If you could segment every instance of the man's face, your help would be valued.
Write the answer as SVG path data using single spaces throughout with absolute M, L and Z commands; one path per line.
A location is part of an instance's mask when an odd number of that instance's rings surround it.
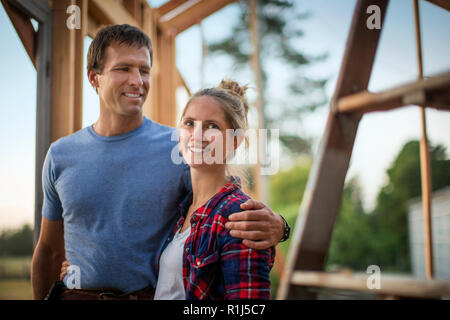
M 106 48 L 105 52 L 104 67 L 101 74 L 95 74 L 97 87 L 101 105 L 105 111 L 111 114 L 122 116 L 133 116 L 141 113 L 143 104 L 148 94 L 150 83 L 150 55 L 147 47 L 142 47 L 114 44 L 114 43 Z

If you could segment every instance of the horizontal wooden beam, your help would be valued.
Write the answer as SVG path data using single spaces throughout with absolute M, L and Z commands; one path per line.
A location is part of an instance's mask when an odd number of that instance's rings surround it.
M 155 9 L 155 14 L 158 16 L 156 17 L 160 17 L 175 9 L 177 7 L 189 1 L 190 0 L 172 0 L 165 3 L 159 7 Z
M 26 0 L 8 0 L 13 4 L 18 7 L 25 13 L 29 16 L 32 17 L 39 22 L 46 22 L 48 18 L 48 14 L 50 13 L 49 7 L 46 0 L 32 0 L 34 1 Z
M 398 276 L 391 276 L 380 274 L 379 288 L 369 288 L 368 283 L 372 284 L 369 278 L 372 274 L 369 275 L 348 273 L 330 273 L 310 271 L 295 271 L 292 277 L 292 284 L 300 286 L 329 288 L 358 291 L 363 292 L 370 292 L 383 295 L 403 297 L 425 298 L 436 299 L 443 297 L 450 297 L 450 281 L 440 280 L 425 280 L 408 277 Z
M 15 29 L 27 53 L 30 58 L 33 65 L 36 70 L 36 44 L 37 34 L 34 29 L 29 16 L 25 14 L 22 10 L 11 4 L 11 2 L 6 0 L 0 0 Z
M 100 25 L 119 24 L 129 24 L 134 26 L 141 27 L 137 20 L 135 19 L 125 7 L 118 2 L 114 0 L 89 0 L 88 12 L 96 24 Z
M 226 6 L 236 1 L 237 0 L 220 0 L 210 1 L 191 0 L 187 1 L 180 1 L 180 4 L 159 18 L 158 24 L 164 33 L 174 35 L 178 34 L 190 27 L 198 23 L 205 18 Z
M 413 104 L 414 105 L 431 107 L 446 110 L 450 110 L 450 72 L 448 72 L 437 76 L 420 80 L 388 90 L 377 93 L 373 93 L 366 91 L 342 97 L 338 100 L 337 107 L 337 111 L 343 113 L 354 112 L 365 113 L 367 112 L 382 111 Z
M 450 11 L 450 1 L 448 0 L 425 0 L 432 3 L 448 11 Z

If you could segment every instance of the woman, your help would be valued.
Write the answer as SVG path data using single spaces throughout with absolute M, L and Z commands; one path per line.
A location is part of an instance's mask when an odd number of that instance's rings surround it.
M 246 131 L 248 106 L 245 96 L 246 87 L 241 87 L 235 82 L 226 79 L 216 88 L 204 89 L 191 96 L 182 114 L 179 145 L 183 158 L 190 167 L 192 186 L 192 191 L 180 205 L 180 217 L 174 229 L 173 236 L 168 239 L 159 261 L 159 272 L 155 294 L 155 299 L 173 300 L 178 299 L 270 299 L 270 281 L 269 274 L 274 261 L 275 249 L 259 250 L 250 249 L 242 244 L 242 240 L 230 236 L 229 231 L 224 226 L 230 214 L 241 210 L 239 205 L 250 198 L 242 191 L 238 177 L 227 176 L 227 162 L 244 139 L 243 135 L 227 136 L 227 129 Z M 63 265 L 63 277 L 67 267 Z

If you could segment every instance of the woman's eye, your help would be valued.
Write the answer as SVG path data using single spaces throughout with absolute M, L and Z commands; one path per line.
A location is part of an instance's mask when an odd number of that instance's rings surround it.
M 193 126 L 193 122 L 189 120 L 188 120 L 183 123 L 187 126 Z
M 210 124 L 206 127 L 209 129 L 218 129 L 220 128 L 216 125 L 214 124 Z

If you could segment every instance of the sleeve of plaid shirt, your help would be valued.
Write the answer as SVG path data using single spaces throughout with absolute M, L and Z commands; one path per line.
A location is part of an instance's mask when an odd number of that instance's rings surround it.
M 271 248 L 264 250 L 257 250 L 251 249 L 242 244 L 242 239 L 234 238 L 227 233 L 223 238 L 221 255 L 221 272 L 224 278 L 225 292 L 224 299 L 270 299 L 270 279 L 269 275 L 274 261 L 275 253 L 275 248 Z M 227 216 L 232 213 L 242 211 L 240 207 L 241 202 L 237 201 L 231 204 L 227 211 Z

